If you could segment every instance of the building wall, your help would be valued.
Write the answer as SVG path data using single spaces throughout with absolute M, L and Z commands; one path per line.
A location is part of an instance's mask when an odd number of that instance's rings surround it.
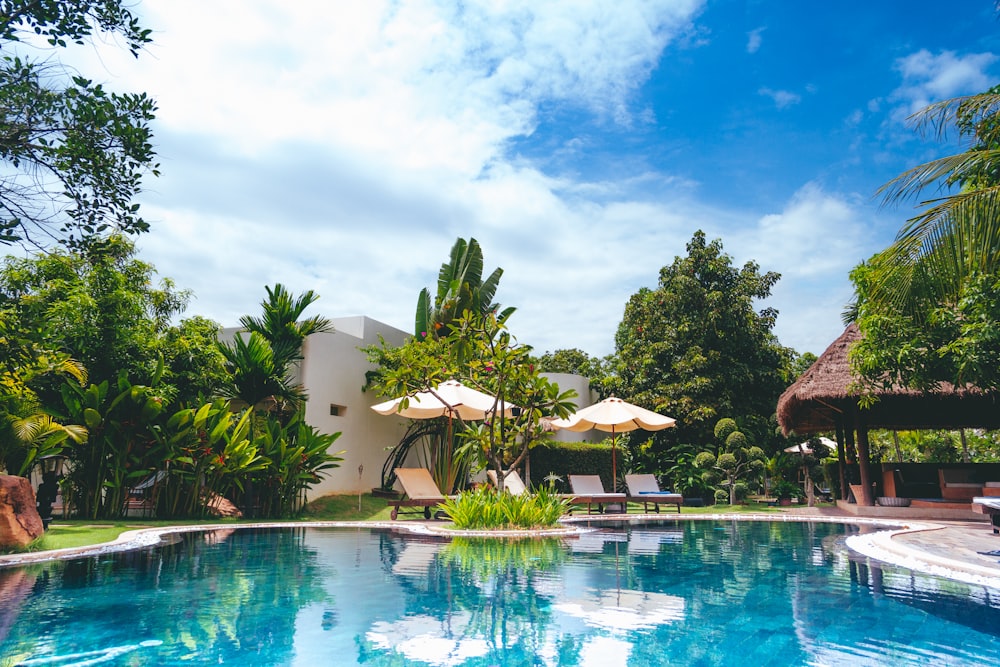
M 561 392 L 571 389 L 576 391 L 578 396 L 572 401 L 576 403 L 577 410 L 590 406 L 599 400 L 598 394 L 590 389 L 590 379 L 579 375 L 563 373 L 542 373 L 542 375 L 559 386 Z M 555 442 L 601 442 L 608 434 L 598 430 L 594 430 L 583 432 L 576 432 L 564 430 L 558 430 L 553 433 Z
M 332 493 L 355 493 L 370 490 L 381 483 L 381 469 L 387 455 L 386 449 L 398 443 L 406 429 L 407 419 L 379 415 L 369 408 L 385 399 L 363 390 L 366 372 L 375 368 L 358 348 L 378 344 L 379 334 L 392 346 L 403 345 L 408 333 L 364 316 L 332 319 L 335 332 L 314 334 L 307 338 L 300 371 L 302 383 L 307 392 L 306 421 L 323 433 L 342 432 L 333 446 L 334 451 L 345 450 L 340 467 L 327 472 L 326 477 L 309 491 L 309 499 Z M 331 406 L 335 406 L 336 415 L 331 414 Z

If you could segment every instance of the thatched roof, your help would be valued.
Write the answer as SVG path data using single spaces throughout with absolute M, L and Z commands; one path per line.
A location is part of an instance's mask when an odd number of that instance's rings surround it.
M 806 372 L 779 397 L 777 408 L 778 420 L 783 432 L 803 434 L 834 430 L 838 422 L 856 410 L 867 427 L 906 430 L 948 428 L 1000 428 L 1000 401 L 996 394 L 988 394 L 972 387 L 960 388 L 945 384 L 934 392 L 922 392 L 903 387 L 894 387 L 876 392 L 876 403 L 867 409 L 857 408 L 857 396 L 848 392 L 854 380 L 847 355 L 850 347 L 862 337 L 856 325 L 852 324 L 826 350 Z M 851 420 L 844 422 L 850 428 Z

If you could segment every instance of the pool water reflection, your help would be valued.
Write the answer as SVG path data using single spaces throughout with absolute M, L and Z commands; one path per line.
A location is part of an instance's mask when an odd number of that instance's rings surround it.
M 415 538 L 379 530 L 303 528 L 190 533 L 161 548 L 0 571 L 0 665 L 182 664 L 299 665 L 775 665 L 995 665 L 1000 663 L 1000 592 L 850 559 L 842 540 L 857 527 L 826 523 L 664 521 L 645 525 L 607 525 L 580 537 L 515 541 Z

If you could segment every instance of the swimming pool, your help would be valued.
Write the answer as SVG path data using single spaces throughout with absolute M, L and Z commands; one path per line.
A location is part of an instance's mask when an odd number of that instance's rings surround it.
M 176 536 L 171 544 L 151 549 L 0 570 L 0 665 L 159 665 L 163 664 L 316 665 L 720 665 L 996 665 L 1000 660 L 1000 592 L 851 559 L 842 543 L 860 528 L 843 524 L 739 521 L 662 521 L 644 525 L 606 525 L 579 537 L 510 541 L 415 537 L 367 528 L 232 529 Z

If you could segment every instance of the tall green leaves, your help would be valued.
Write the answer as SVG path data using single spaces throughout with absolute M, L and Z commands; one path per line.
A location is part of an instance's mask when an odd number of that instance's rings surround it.
M 504 270 L 497 268 L 484 281 L 482 277 L 484 264 L 482 251 L 477 240 L 473 238 L 468 241 L 458 238 L 452 248 L 449 260 L 440 267 L 436 294 L 432 303 L 431 292 L 423 287 L 418 297 L 415 324 L 415 336 L 420 340 L 430 337 L 445 337 L 450 333 L 453 322 L 468 311 L 482 316 L 494 311 L 500 323 L 504 323 L 516 309 L 512 308 L 501 309 L 492 301 Z
M 83 388 L 70 384 L 63 385 L 62 392 L 66 420 L 85 425 L 89 432 L 87 440 L 67 452 L 72 463 L 67 477 L 67 499 L 84 517 L 96 519 L 119 516 L 123 510 L 126 490 L 149 472 L 149 451 L 154 445 L 149 429 L 163 410 L 162 400 L 147 386 L 131 384 L 123 372 L 114 386 L 106 381 Z

